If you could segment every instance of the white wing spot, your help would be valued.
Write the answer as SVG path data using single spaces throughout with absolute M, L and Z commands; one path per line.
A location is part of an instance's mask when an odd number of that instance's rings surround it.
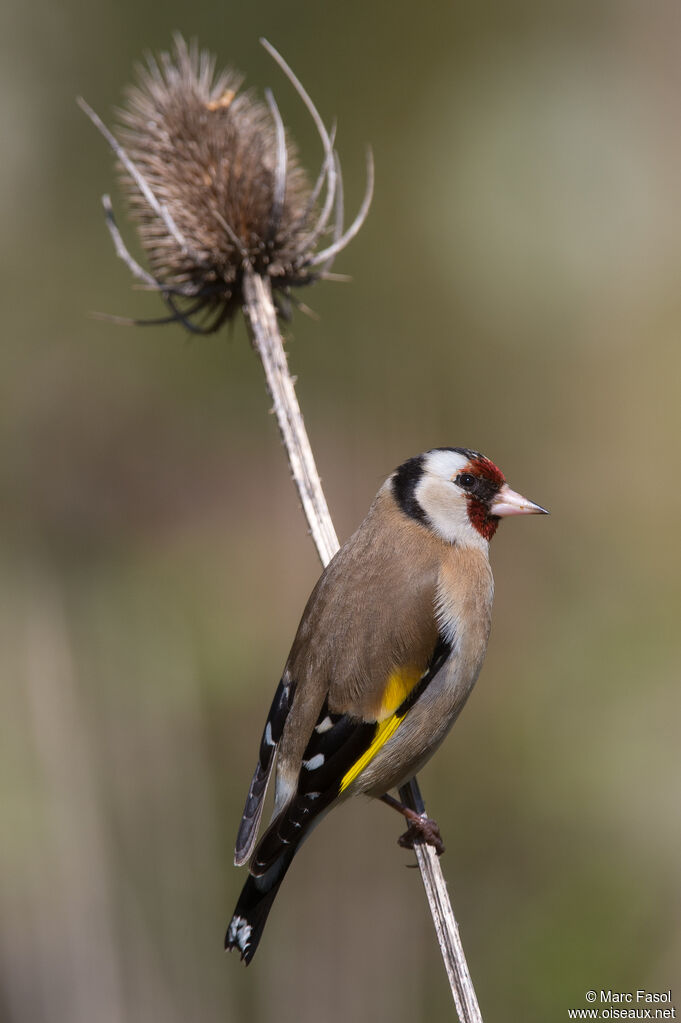
M 266 744 L 271 747 L 275 745 L 273 740 L 271 722 L 268 721 L 266 727 L 264 735 L 264 740 Z
M 313 771 L 323 766 L 325 759 L 324 755 L 321 753 L 319 753 L 307 761 L 303 761 L 303 765 L 308 771 Z
M 252 928 L 246 919 L 238 916 L 234 916 L 230 924 L 229 931 L 229 941 L 236 944 L 244 954 L 249 947 Z
M 327 715 L 315 728 L 315 731 L 320 734 L 322 734 L 329 730 L 333 727 L 333 722 L 330 716 Z

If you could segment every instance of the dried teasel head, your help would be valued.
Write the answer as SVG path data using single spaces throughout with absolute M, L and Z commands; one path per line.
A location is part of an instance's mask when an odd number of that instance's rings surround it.
M 139 281 L 163 295 L 171 315 L 150 322 L 180 322 L 196 333 L 213 333 L 242 306 L 244 273 L 251 272 L 268 278 L 281 307 L 286 304 L 291 289 L 327 276 L 334 257 L 360 229 L 369 209 L 373 185 L 373 166 L 369 153 L 366 195 L 354 222 L 344 231 L 342 177 L 332 138 L 304 88 L 279 54 L 264 39 L 262 43 L 284 71 L 311 114 L 323 146 L 323 163 L 313 186 L 299 164 L 294 146 L 288 137 L 272 93 L 265 91 L 266 104 L 241 88 L 241 75 L 229 70 L 216 74 L 214 57 L 176 35 L 174 49 L 138 68 L 138 83 L 127 90 L 127 104 L 119 113 L 115 136 L 83 100 L 78 102 L 104 135 L 118 158 L 123 188 L 149 264 L 147 272 L 130 255 L 117 228 L 108 195 L 103 198 L 108 224 L 117 252 Z

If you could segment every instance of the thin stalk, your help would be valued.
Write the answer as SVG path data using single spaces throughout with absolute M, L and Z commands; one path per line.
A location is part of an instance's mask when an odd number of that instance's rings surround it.
M 287 454 L 294 482 L 298 490 L 311 533 L 323 566 L 327 565 L 340 546 L 325 498 L 291 377 L 279 328 L 269 280 L 246 269 L 243 288 L 245 317 L 248 324 L 252 343 L 262 362 L 278 425 Z M 439 860 L 432 846 L 416 842 L 414 848 L 460 1023 L 483 1023 Z M 400 790 L 401 800 L 421 814 L 426 814 L 418 783 L 414 779 Z
M 433 847 L 421 842 L 415 842 L 414 849 L 426 892 L 444 963 L 458 1016 L 461 1023 L 483 1023 L 480 1010 L 460 938 L 459 931 L 438 856 Z M 417 780 L 414 778 L 398 791 L 402 802 L 419 813 L 425 815 L 425 806 Z
M 325 498 L 289 370 L 278 323 L 269 280 L 249 270 L 245 271 L 243 290 L 245 315 L 250 330 L 252 343 L 261 359 L 279 428 L 288 458 L 294 482 L 298 490 L 306 518 L 321 561 L 325 567 L 338 549 L 339 543 Z

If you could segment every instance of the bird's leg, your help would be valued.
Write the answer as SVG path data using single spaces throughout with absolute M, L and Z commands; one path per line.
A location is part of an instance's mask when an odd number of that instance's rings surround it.
M 403 804 L 393 797 L 386 793 L 380 799 L 405 817 L 409 823 L 408 829 L 398 840 L 398 844 L 404 848 L 413 848 L 415 841 L 420 840 L 434 847 L 439 857 L 445 849 L 437 822 L 425 815 L 421 815 Z

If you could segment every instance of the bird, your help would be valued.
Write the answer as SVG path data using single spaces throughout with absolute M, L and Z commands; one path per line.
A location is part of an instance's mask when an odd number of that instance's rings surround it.
M 444 848 L 436 822 L 414 812 L 389 794 L 412 778 L 439 747 L 461 711 L 481 671 L 490 632 L 494 586 L 488 547 L 502 517 L 548 512 L 510 488 L 498 466 L 476 450 L 460 447 L 433 448 L 400 464 L 381 487 L 361 525 L 328 564 L 309 597 L 270 708 L 236 841 L 234 864 L 249 864 L 249 872 L 228 927 L 224 948 L 237 949 L 247 966 L 254 956 L 275 896 L 300 845 L 331 808 L 353 795 L 362 794 L 382 800 L 401 812 L 410 823 L 399 844 L 410 848 L 417 839 L 431 843 L 439 854 Z M 275 771 L 274 805 L 269 826 L 257 841 L 267 786 Z

